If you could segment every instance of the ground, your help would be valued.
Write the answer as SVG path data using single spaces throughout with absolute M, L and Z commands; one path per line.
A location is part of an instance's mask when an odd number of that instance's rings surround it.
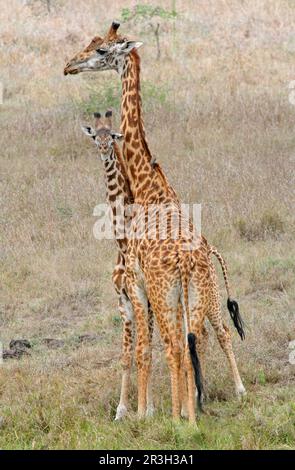
M 290 82 L 295 79 L 294 2 L 285 0 L 228 2 L 157 1 L 166 11 L 176 9 L 176 15 L 151 19 L 160 22 L 160 61 L 149 19 L 129 20 L 122 10 L 136 4 L 129 0 L 97 4 L 95 0 L 52 1 L 49 14 L 45 2 L 12 0 L 0 11 L 1 71 L 3 102 L 0 106 L 1 211 L 0 308 L 1 341 L 6 350 L 11 339 L 24 338 L 31 342 L 30 356 L 5 361 L 0 370 L 0 449 L 74 448 L 143 449 L 295 449 L 295 365 L 291 364 L 289 343 L 295 339 L 294 157 L 295 153 L 294 124 L 295 110 Z M 227 260 L 232 289 L 246 323 L 246 339 L 243 343 L 231 326 L 236 358 L 249 395 L 241 403 L 236 399 L 228 367 L 211 329 L 208 365 L 206 415 L 201 416 L 196 428 L 183 421 L 177 424 L 172 422 L 168 371 L 158 333 L 155 338 L 153 368 L 156 408 L 155 416 L 143 422 L 136 421 L 136 372 L 133 376 L 130 417 L 123 423 L 113 423 L 120 387 L 121 326 L 111 276 L 116 256 L 115 243 L 109 240 L 98 241 L 93 237 L 94 207 L 105 199 L 102 165 L 91 142 L 83 134 L 79 126 L 92 122 L 92 111 L 113 108 L 119 131 L 120 82 L 114 72 L 63 77 L 63 65 L 96 34 L 102 34 L 114 18 L 119 19 L 123 14 L 122 31 L 145 43 L 141 49 L 144 115 L 147 137 L 151 148 L 183 202 L 202 203 L 202 231 Z M 224 319 L 230 324 L 222 275 L 218 266 Z M 94 336 L 83 341 L 79 337 L 86 334 Z M 46 339 L 62 340 L 50 345 Z

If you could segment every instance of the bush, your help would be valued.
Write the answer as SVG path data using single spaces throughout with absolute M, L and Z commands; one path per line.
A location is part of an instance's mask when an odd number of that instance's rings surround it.
M 115 82 L 110 82 L 101 87 L 96 88 L 96 84 L 89 87 L 89 92 L 88 97 L 78 98 L 74 104 L 75 107 L 79 108 L 84 114 L 88 115 L 98 111 L 103 112 L 110 108 L 115 110 L 119 114 L 121 103 L 121 87 Z M 168 99 L 168 94 L 169 92 L 165 84 L 159 85 L 154 85 L 154 83 L 149 81 L 143 81 L 142 86 L 142 96 L 145 109 L 150 109 L 150 107 L 159 104 L 163 105 L 167 103 Z
M 275 212 L 268 211 L 261 216 L 259 220 L 251 221 L 247 221 L 244 219 L 239 219 L 235 224 L 241 238 L 250 241 L 261 240 L 265 240 L 269 238 L 276 239 L 285 231 L 284 223 L 279 213 Z

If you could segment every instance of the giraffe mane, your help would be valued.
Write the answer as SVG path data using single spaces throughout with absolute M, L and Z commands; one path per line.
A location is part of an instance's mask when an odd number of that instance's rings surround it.
M 152 160 L 152 156 L 146 139 L 142 116 L 141 107 L 141 97 L 140 76 L 140 59 L 139 55 L 136 50 L 133 50 L 130 54 L 133 58 L 135 63 L 136 69 L 136 92 L 138 96 L 138 108 L 137 110 L 139 118 L 139 128 L 144 149 L 149 157 L 150 161 Z
M 158 176 L 161 180 L 164 187 L 166 188 L 168 194 L 170 191 L 174 197 L 177 198 L 177 194 L 169 183 L 167 178 L 162 168 L 158 162 L 154 162 L 153 167 Z

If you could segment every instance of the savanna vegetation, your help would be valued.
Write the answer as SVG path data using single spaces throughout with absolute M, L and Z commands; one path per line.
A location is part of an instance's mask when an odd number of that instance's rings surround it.
M 111 449 L 295 449 L 295 366 L 289 362 L 289 343 L 295 339 L 295 273 L 294 216 L 295 110 L 291 80 L 295 80 L 295 2 L 291 0 L 199 0 L 117 1 L 89 0 L 66 1 L 0 0 L 0 79 L 3 91 L 3 102 L 0 106 L 0 205 L 0 338 L 6 350 L 12 339 L 26 338 L 33 346 L 20 359 L 6 359 L 0 369 L 0 449 L 106 448 Z M 120 365 L 121 325 L 111 278 L 116 249 L 113 240 L 97 241 L 93 235 L 93 208 L 105 199 L 102 168 L 93 145 L 82 133 L 80 125 L 92 121 L 92 112 L 110 107 L 116 112 L 116 126 L 119 131 L 120 81 L 114 72 L 63 77 L 64 64 L 97 34 L 103 34 L 113 19 L 121 20 L 121 31 L 145 43 L 140 52 L 142 63 L 142 90 L 146 133 L 151 148 L 183 202 L 202 203 L 202 231 L 227 259 L 232 287 L 246 323 L 246 340 L 242 343 L 231 325 L 238 364 L 248 392 L 245 401 L 237 402 L 226 361 L 210 328 L 206 408 L 210 414 L 201 416 L 197 429 L 184 421 L 177 424 L 171 422 L 169 376 L 158 334 L 154 341 L 154 376 L 157 413 L 143 423 L 136 420 L 136 375 L 134 371 L 131 401 L 133 412 L 123 423 L 113 422 L 120 389 L 121 369 Z M 226 322 L 231 323 L 225 307 L 226 295 L 220 270 L 218 266 Z

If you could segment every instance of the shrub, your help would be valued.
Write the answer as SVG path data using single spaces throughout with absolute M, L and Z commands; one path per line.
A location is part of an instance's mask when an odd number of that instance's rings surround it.
M 261 240 L 265 240 L 269 238 L 276 239 L 285 231 L 284 223 L 282 219 L 280 214 L 276 212 L 267 211 L 261 216 L 259 220 L 251 221 L 247 221 L 241 218 L 242 219 L 237 220 L 235 224 L 241 238 L 250 241 Z

